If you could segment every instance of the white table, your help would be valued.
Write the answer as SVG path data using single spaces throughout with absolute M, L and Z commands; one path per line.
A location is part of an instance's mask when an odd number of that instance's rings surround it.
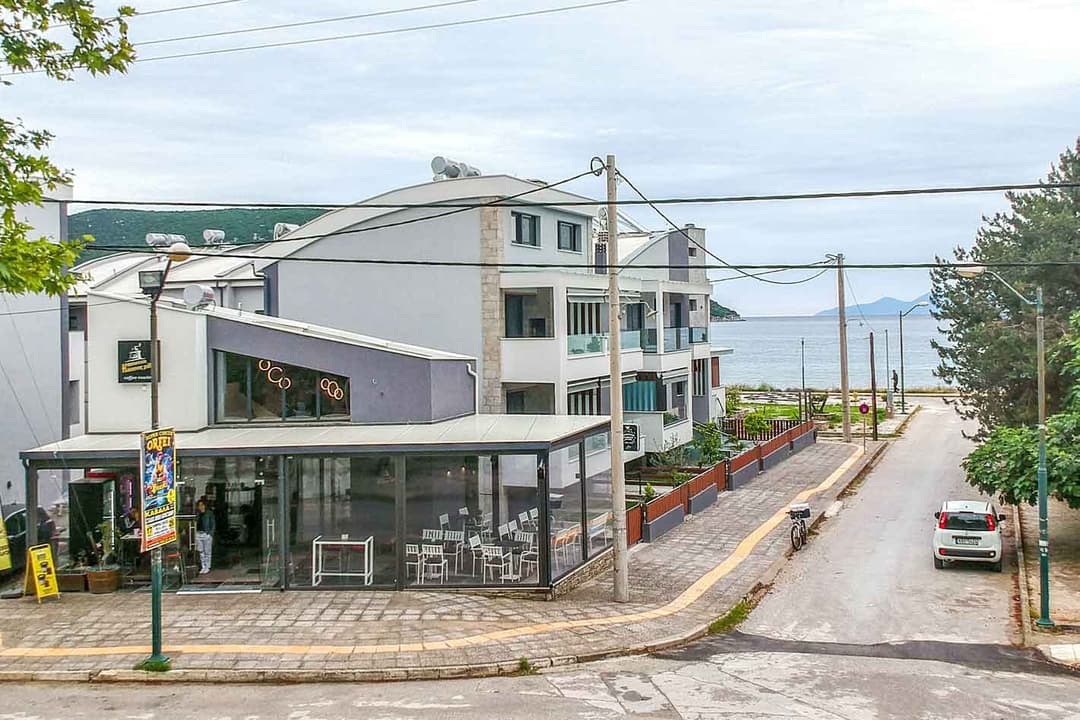
M 349 539 L 344 537 L 334 538 L 325 538 L 320 535 L 312 540 L 312 587 L 318 586 L 324 577 L 345 577 L 362 579 L 364 585 L 371 585 L 373 581 L 373 536 L 369 536 L 363 541 Z M 324 553 L 326 549 L 339 552 L 341 558 L 338 570 L 327 570 L 324 565 Z M 362 570 L 352 571 L 348 555 L 352 552 L 361 552 L 363 556 Z

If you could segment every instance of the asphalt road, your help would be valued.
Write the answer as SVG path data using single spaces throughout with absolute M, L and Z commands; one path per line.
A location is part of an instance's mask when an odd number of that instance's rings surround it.
M 1009 647 L 1011 576 L 972 568 L 933 569 L 929 547 L 934 511 L 945 496 L 973 496 L 962 480 L 958 464 L 968 447 L 953 411 L 932 401 L 841 510 L 782 571 L 775 587 L 738 632 L 709 638 L 662 656 L 625 658 L 526 677 L 374 685 L 200 686 L 0 685 L 0 720 L 160 720 L 335 720 L 342 719 L 421 720 L 658 718 L 827 718 L 849 720 L 907 718 L 1022 718 L 1026 720 L 1080 718 L 1080 676 L 1048 665 L 1034 652 Z
M 973 446 L 961 433 L 962 420 L 940 400 L 927 399 L 902 438 L 896 441 L 856 494 L 845 499 L 840 515 L 824 523 L 819 534 L 785 567 L 775 587 L 741 628 L 745 633 L 792 640 L 870 643 L 916 640 L 1008 644 L 1013 638 L 1011 618 L 1015 556 L 1007 551 L 1005 573 L 990 572 L 988 565 L 961 564 L 938 571 L 932 564 L 931 539 L 935 525 L 934 513 L 945 499 L 977 499 L 981 495 L 965 482 L 960 462 Z

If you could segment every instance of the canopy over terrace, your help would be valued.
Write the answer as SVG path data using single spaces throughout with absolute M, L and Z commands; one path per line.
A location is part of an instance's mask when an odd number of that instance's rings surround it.
M 611 539 L 610 486 L 607 459 L 609 418 L 601 416 L 473 415 L 437 423 L 408 425 L 315 425 L 219 426 L 177 434 L 181 546 L 177 554 L 195 567 L 195 549 L 184 547 L 183 538 L 193 520 L 195 499 L 210 498 L 218 519 L 219 548 L 237 550 L 214 561 L 222 582 L 235 584 L 242 573 L 257 574 L 261 587 L 364 586 L 399 588 L 421 584 L 546 587 L 608 548 Z M 137 501 L 138 433 L 82 435 L 22 452 L 29 502 L 36 502 L 38 469 L 100 469 L 117 483 L 105 495 L 116 499 L 84 524 L 93 527 L 118 518 Z M 76 507 L 72 493 L 71 521 L 91 510 Z

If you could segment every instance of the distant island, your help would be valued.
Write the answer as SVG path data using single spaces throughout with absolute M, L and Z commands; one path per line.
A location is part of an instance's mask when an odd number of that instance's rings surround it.
M 244 244 L 272 240 L 274 224 L 281 222 L 302 224 L 324 213 L 324 210 L 305 208 L 229 208 L 223 209 L 170 211 L 123 209 L 96 209 L 72 214 L 68 219 L 68 238 L 77 238 L 87 235 L 94 236 L 95 242 L 89 244 L 80 257 L 80 262 L 116 252 L 96 249 L 94 245 L 146 250 L 145 237 L 147 233 L 167 233 L 184 235 L 191 246 L 202 246 L 202 232 L 207 229 L 223 230 L 228 244 Z
M 710 299 L 710 320 L 716 322 L 741 321 L 742 319 L 739 313 Z
M 849 316 L 854 313 L 870 316 L 885 316 L 894 315 L 907 310 L 917 303 L 924 302 L 929 302 L 929 292 L 914 299 L 906 301 L 890 297 L 883 297 L 870 303 L 847 306 L 846 311 Z M 838 306 L 817 312 L 814 316 L 838 316 Z M 931 310 L 929 306 L 915 308 L 910 315 L 929 315 Z

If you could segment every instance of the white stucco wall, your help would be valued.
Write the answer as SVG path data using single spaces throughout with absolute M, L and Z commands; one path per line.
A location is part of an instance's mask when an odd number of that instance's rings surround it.
M 120 301 L 91 294 L 88 299 L 88 382 L 89 424 L 92 432 L 136 432 L 150 429 L 150 384 L 122 384 L 118 382 L 118 341 L 149 339 L 149 310 L 147 301 Z M 206 343 L 206 318 L 198 313 L 175 310 L 163 305 L 159 307 L 159 336 L 161 340 L 160 425 L 181 430 L 195 430 L 206 426 L 208 417 L 207 401 L 209 376 Z

